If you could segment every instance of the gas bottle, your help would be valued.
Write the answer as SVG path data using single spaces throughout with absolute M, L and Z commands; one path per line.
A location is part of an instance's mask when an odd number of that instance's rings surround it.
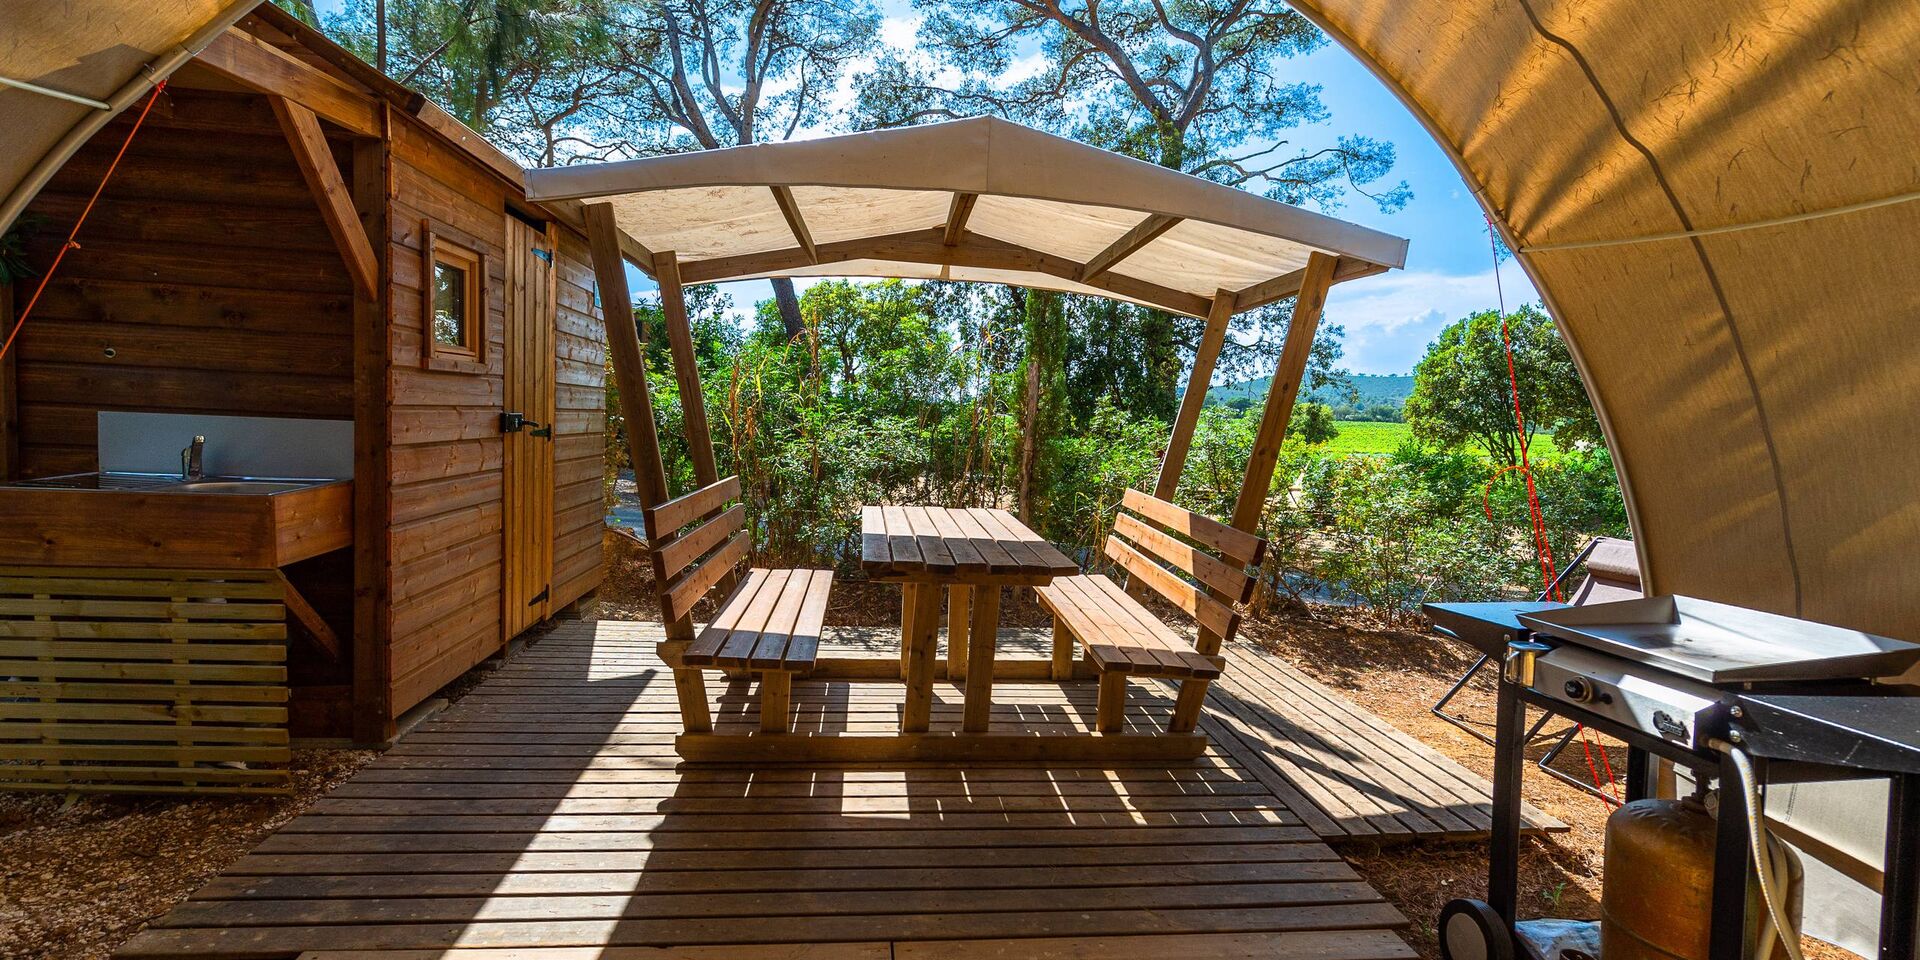
M 1601 911 L 1603 960 L 1706 960 L 1709 951 L 1716 820 L 1698 800 L 1644 799 L 1625 804 L 1608 818 L 1605 839 L 1605 872 Z M 1788 920 L 1798 929 L 1803 871 L 1798 859 L 1785 850 L 1789 877 L 1781 877 Z M 1757 926 L 1767 923 L 1765 909 L 1756 895 L 1747 912 Z M 1770 955 L 1776 960 L 1787 958 L 1776 938 Z

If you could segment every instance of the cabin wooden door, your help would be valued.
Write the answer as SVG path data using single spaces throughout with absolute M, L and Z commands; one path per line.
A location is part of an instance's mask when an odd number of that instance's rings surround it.
M 502 428 L 504 436 L 503 583 L 505 636 L 511 638 L 549 615 L 554 530 L 553 423 L 555 408 L 555 300 L 554 244 L 551 229 L 542 231 L 509 214 L 506 218 L 505 270 L 506 294 L 504 397 Z

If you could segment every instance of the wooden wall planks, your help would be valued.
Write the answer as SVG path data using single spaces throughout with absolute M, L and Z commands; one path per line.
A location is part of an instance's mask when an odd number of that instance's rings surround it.
M 395 513 L 417 503 L 405 521 L 391 526 L 392 568 L 391 712 L 397 716 L 504 644 L 501 617 L 501 478 L 503 446 L 497 424 L 502 401 L 503 226 L 506 187 L 490 177 L 464 174 L 457 158 L 441 157 L 441 148 L 403 122 L 395 122 L 391 142 L 393 178 L 388 254 L 392 277 L 388 293 L 391 373 L 390 469 Z M 424 370 L 420 364 L 424 232 L 429 224 L 434 232 L 484 255 L 487 265 L 485 373 Z M 447 504 L 428 492 L 459 483 L 482 485 L 488 494 L 484 501 Z M 491 432 L 475 428 L 492 419 Z
M 404 113 L 393 112 L 387 141 L 329 141 L 376 245 L 386 283 L 376 303 L 362 306 L 358 342 L 381 341 L 356 357 L 356 304 L 348 274 L 274 114 L 262 97 L 176 84 L 151 113 L 17 348 L 18 370 L 5 398 L 19 407 L 17 476 L 37 476 L 97 469 L 95 414 L 116 409 L 358 419 L 370 434 L 355 441 L 359 466 L 382 477 L 356 504 L 367 556 L 355 632 L 372 638 L 355 645 L 356 699 L 375 701 L 373 721 L 355 727 L 363 739 L 376 739 L 389 721 L 501 647 L 507 637 L 502 612 L 504 451 L 497 425 L 504 391 L 504 223 L 518 190 Z M 557 228 L 551 610 L 591 592 L 601 582 L 606 351 L 584 239 Z M 427 222 L 435 232 L 487 255 L 486 369 L 475 374 L 421 370 L 421 235 Z M 67 165 L 29 211 L 46 221 L 28 250 L 44 265 L 127 134 L 127 119 L 111 124 Z
M 169 89 L 132 143 L 123 162 L 17 344 L 21 476 L 38 476 L 95 469 L 95 414 L 101 410 L 152 410 L 346 419 L 352 417 L 351 288 L 284 137 L 258 98 L 203 90 Z M 126 136 L 129 119 L 109 123 L 54 179 L 26 214 L 42 221 L 27 245 L 30 262 L 45 266 Z
M 606 335 L 595 304 L 593 275 L 585 239 L 562 229 L 556 259 L 557 284 L 554 497 L 553 606 L 557 609 L 595 590 L 602 578 L 606 460 L 605 423 Z
M 506 216 L 510 190 L 491 173 L 448 150 L 410 122 L 398 122 L 391 141 L 395 182 L 388 256 L 392 269 L 390 304 L 393 640 L 390 651 L 393 715 L 398 715 L 503 646 L 510 626 L 503 617 L 504 513 L 506 450 L 497 423 L 506 398 Z M 555 262 L 555 404 L 551 608 L 560 608 L 596 588 L 601 578 L 604 440 L 604 335 L 596 312 L 585 240 L 560 227 Z M 488 256 L 487 362 L 484 374 L 420 370 L 422 225 Z

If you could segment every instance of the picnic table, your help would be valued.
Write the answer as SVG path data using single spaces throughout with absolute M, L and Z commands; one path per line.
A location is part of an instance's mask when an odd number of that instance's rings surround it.
M 952 590 L 956 627 L 964 621 L 966 630 L 950 630 L 950 656 L 955 667 L 964 660 L 965 691 L 962 730 L 972 734 L 988 730 L 1001 588 L 1005 586 L 1044 586 L 1057 577 L 1077 574 L 1079 566 L 1010 513 L 1002 509 L 889 506 L 863 506 L 862 511 L 862 567 L 872 579 L 903 584 L 902 652 L 907 692 L 901 727 L 904 733 L 926 732 L 930 722 L 941 594 Z M 970 598 L 972 611 L 964 619 L 959 614 Z

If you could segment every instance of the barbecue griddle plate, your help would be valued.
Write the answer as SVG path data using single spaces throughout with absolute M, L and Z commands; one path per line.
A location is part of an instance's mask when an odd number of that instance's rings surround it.
M 1898 674 L 1920 661 L 1920 645 L 1865 633 L 1683 596 L 1654 597 L 1517 615 L 1519 620 L 1540 634 L 1712 685 L 1762 681 L 1805 681 L 1883 677 Z

